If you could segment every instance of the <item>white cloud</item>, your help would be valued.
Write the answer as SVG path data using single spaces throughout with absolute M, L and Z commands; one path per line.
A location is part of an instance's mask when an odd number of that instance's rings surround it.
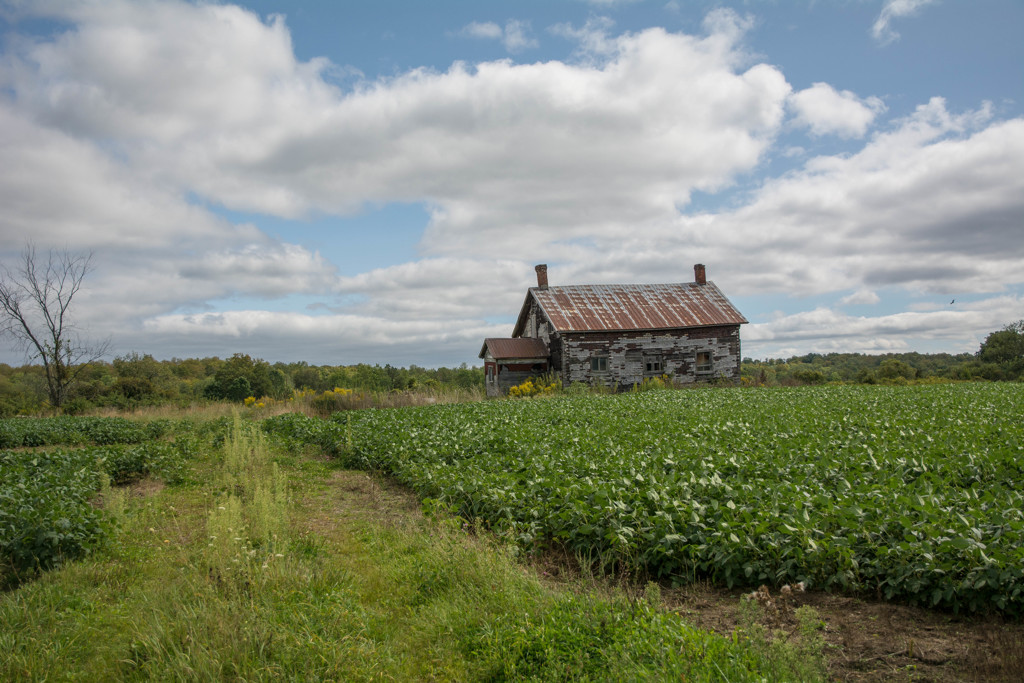
M 499 24 L 492 22 L 472 22 L 462 29 L 462 34 L 475 38 L 494 39 L 501 39 L 503 36 L 503 30 Z
M 97 145 L 52 128 L 40 125 L 0 100 L 0 142 L 4 163 L 0 164 L 0 204 L 4 207 L 0 220 L 1 233 L 8 239 L 30 237 L 41 245 L 59 245 L 77 249 L 163 248 L 184 242 L 198 242 L 217 248 L 241 239 L 257 239 L 258 232 L 248 227 L 232 225 L 184 202 L 178 193 L 148 182 L 143 174 L 116 162 Z
M 471 365 L 476 358 L 483 338 L 507 335 L 507 325 L 488 325 L 477 320 L 456 319 L 417 321 L 349 315 L 311 315 L 292 312 L 275 312 L 260 310 L 244 310 L 220 313 L 178 314 L 155 317 L 145 323 L 142 338 L 160 338 L 169 348 L 182 349 L 183 355 L 198 356 L 224 353 L 223 348 L 243 348 L 256 356 L 274 360 L 281 359 L 282 351 L 301 343 L 301 350 L 285 355 L 284 360 L 301 359 L 320 364 L 341 364 L 373 359 L 398 365 L 418 364 L 427 365 L 435 358 L 461 357 Z
M 99 145 L 35 123 L 0 100 L 0 145 L 5 163 L 0 165 L 0 257 L 6 261 L 21 250 L 29 238 L 41 249 L 58 248 L 94 252 L 95 269 L 77 299 L 76 309 L 99 336 L 114 335 L 142 318 L 182 308 L 204 307 L 208 301 L 243 292 L 251 296 L 282 296 L 291 292 L 331 290 L 335 282 L 335 268 L 299 245 L 279 243 L 248 224 L 236 225 L 188 202 L 182 194 L 148 181 L 146 175 L 115 161 Z
M 838 93 L 830 84 L 818 82 L 806 89 L 794 93 L 790 96 L 789 104 L 796 114 L 795 123 L 809 128 L 813 135 L 835 134 L 845 138 L 862 137 L 878 115 L 886 110 L 884 103 L 877 97 L 862 99 L 847 89 Z
M 531 285 L 532 264 L 510 260 L 493 260 L 478 255 L 472 258 L 430 258 L 374 270 L 351 277 L 340 278 L 335 291 L 343 295 L 366 295 L 367 301 L 353 309 L 365 315 L 417 320 L 425 319 L 482 318 L 497 312 L 505 316 L 513 316 L 518 313 L 526 288 Z
M 929 312 L 907 312 L 875 317 L 850 316 L 828 308 L 820 308 L 778 318 L 767 323 L 746 325 L 743 330 L 744 354 L 759 357 L 792 355 L 789 350 L 800 349 L 821 352 L 837 351 L 875 353 L 911 350 L 911 342 L 921 345 L 942 340 L 954 343 L 958 351 L 976 351 L 980 341 L 979 336 L 970 331 L 989 331 L 1000 328 L 1024 310 L 1024 301 L 1016 297 L 993 297 L 960 309 Z
M 161 3 L 154 16 L 116 2 L 92 6 L 88 20 L 55 40 L 22 48 L 9 71 L 22 111 L 74 136 L 101 138 L 161 184 L 172 184 L 233 208 L 292 217 L 311 211 L 352 212 L 367 202 L 428 201 L 436 208 L 425 246 L 438 252 L 489 240 L 487 233 L 518 225 L 526 237 L 555 230 L 570 238 L 603 223 L 610 227 L 658 216 L 670 217 L 694 189 L 714 190 L 758 163 L 780 126 L 789 87 L 777 69 L 761 63 L 740 71 L 743 21 L 728 12 L 716 12 L 709 36 L 695 37 L 655 29 L 602 39 L 604 52 L 577 64 L 492 62 L 470 67 L 456 63 L 444 74 L 421 69 L 342 92 L 320 79 L 323 63 L 295 61 L 283 21 L 261 22 L 255 15 L 230 7 Z
M 223 282 L 235 291 L 250 293 L 259 296 L 275 297 L 300 292 L 321 292 L 329 290 L 335 283 L 335 270 L 318 254 L 294 244 L 249 244 L 238 248 L 206 253 L 181 268 L 180 273 L 184 278 Z
M 505 25 L 503 45 L 510 53 L 517 53 L 525 49 L 534 48 L 538 47 L 537 40 L 529 36 L 530 28 L 530 21 L 510 20 Z
M 462 34 L 470 37 L 488 39 L 500 40 L 507 51 L 514 54 L 527 49 L 539 47 L 538 41 L 529 35 L 531 29 L 529 21 L 509 19 L 504 28 L 493 22 L 473 22 L 462 28 Z
M 650 259 L 639 272 L 665 273 L 659 263 L 676 264 L 681 254 L 691 254 L 725 273 L 738 293 L 772 292 L 802 294 L 892 286 L 927 292 L 1001 292 L 1008 284 L 1021 282 L 1024 269 L 1024 243 L 1019 238 L 1020 218 L 1024 213 L 1024 118 L 984 125 L 986 109 L 953 116 L 937 98 L 900 123 L 890 132 L 876 135 L 860 152 L 847 156 L 819 157 L 809 160 L 803 169 L 765 183 L 748 204 L 728 212 L 684 216 L 657 236 L 643 235 L 659 245 L 658 253 L 641 249 L 640 238 L 623 246 L 637 260 Z
M 884 44 L 897 40 L 900 36 L 890 25 L 894 19 L 913 15 L 921 8 L 934 2 L 936 0 L 886 0 L 884 5 L 878 17 L 872 27 L 871 32 L 874 38 Z
M 840 305 L 871 305 L 879 303 L 881 299 L 874 291 L 867 289 L 861 289 L 845 297 L 840 300 Z

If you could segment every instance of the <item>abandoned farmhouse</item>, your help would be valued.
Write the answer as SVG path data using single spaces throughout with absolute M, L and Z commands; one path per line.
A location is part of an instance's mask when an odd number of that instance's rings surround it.
M 738 381 L 740 374 L 740 325 L 748 322 L 714 284 L 706 279 L 705 265 L 694 265 L 695 282 L 666 284 L 548 286 L 547 265 L 536 265 L 537 286 L 529 289 L 510 338 L 486 338 L 479 355 L 484 361 L 487 395 L 504 396 L 511 387 L 543 374 L 550 374 L 566 386 L 578 382 L 627 389 L 649 377 L 667 376 L 674 384 L 685 384 L 720 379 Z

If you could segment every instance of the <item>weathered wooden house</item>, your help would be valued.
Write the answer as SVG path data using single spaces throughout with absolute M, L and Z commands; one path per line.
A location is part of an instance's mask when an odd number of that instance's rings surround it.
M 688 384 L 719 379 L 738 381 L 740 376 L 740 325 L 748 322 L 714 284 L 706 280 L 704 264 L 696 264 L 694 283 L 662 284 L 548 286 L 546 265 L 536 266 L 538 285 L 529 289 L 511 338 L 487 338 L 479 354 L 484 361 L 488 396 L 499 396 L 531 377 L 549 373 L 566 385 L 578 382 L 627 389 L 649 377 L 666 376 L 675 384 Z

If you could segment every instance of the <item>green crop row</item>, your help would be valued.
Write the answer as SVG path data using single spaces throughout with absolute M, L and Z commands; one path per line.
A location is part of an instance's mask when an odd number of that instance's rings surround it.
M 441 500 L 461 513 L 515 534 L 524 545 L 556 543 L 591 561 L 681 582 L 704 578 L 729 585 L 804 581 L 817 588 L 872 594 L 913 603 L 974 610 L 992 608 L 1014 614 L 1024 613 L 1024 385 L 961 384 L 911 387 L 836 386 L 796 389 L 700 390 L 529 401 L 503 401 L 345 414 L 324 422 L 293 415 L 266 420 L 266 430 L 338 453 L 350 465 L 388 471 L 426 497 Z
M 0 586 L 13 582 L 26 575 L 90 553 L 106 539 L 111 522 L 101 509 L 91 503 L 105 482 L 123 484 L 147 475 L 156 475 L 169 482 L 181 479 L 192 444 L 188 439 L 172 443 L 156 442 L 134 445 L 118 445 L 71 450 L 0 452 Z
M 122 418 L 109 418 L 62 416 L 51 418 L 13 418 L 0 420 L 0 449 L 62 445 L 96 444 L 100 445 L 141 443 L 163 436 L 171 427 L 172 423 L 168 420 L 159 420 L 148 422 L 133 421 Z

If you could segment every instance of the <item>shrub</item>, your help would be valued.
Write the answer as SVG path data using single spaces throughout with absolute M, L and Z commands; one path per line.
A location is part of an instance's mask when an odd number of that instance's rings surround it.
M 561 387 L 560 382 L 554 377 L 541 377 L 528 379 L 519 385 L 511 387 L 509 391 L 509 396 L 515 398 L 524 398 L 545 395 L 550 395 L 556 393 Z

